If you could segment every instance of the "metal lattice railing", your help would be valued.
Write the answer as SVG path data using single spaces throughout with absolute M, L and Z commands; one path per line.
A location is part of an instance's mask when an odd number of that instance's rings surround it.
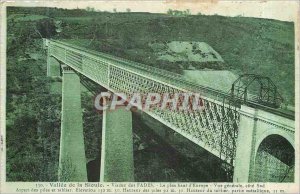
M 58 41 L 47 40 L 46 44 L 48 48 L 48 55 L 54 57 L 63 63 L 71 67 L 76 71 L 105 87 L 113 92 L 121 92 L 130 96 L 133 92 L 146 93 L 182 93 L 187 92 L 200 93 L 204 109 L 195 111 L 189 111 L 185 110 L 179 111 L 154 109 L 145 112 L 153 117 L 207 150 L 222 159 L 232 164 L 235 151 L 235 139 L 229 138 L 226 134 L 231 134 L 233 129 L 238 125 L 239 119 L 229 114 L 231 107 L 221 102 L 227 94 L 207 87 L 199 86 L 185 80 L 178 74 L 145 65 L 98 52 L 92 51 L 87 51 L 87 49 L 75 46 Z

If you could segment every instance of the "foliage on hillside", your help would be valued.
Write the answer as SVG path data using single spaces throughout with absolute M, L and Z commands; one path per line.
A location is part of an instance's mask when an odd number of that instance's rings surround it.
M 7 181 L 52 181 L 56 180 L 56 171 L 52 170 L 57 164 L 59 140 L 60 118 L 60 112 L 59 112 L 61 97 L 58 95 L 51 95 L 49 92 L 49 85 L 52 81 L 45 76 L 45 58 L 34 59 L 29 56 L 28 52 L 42 53 L 43 51 L 39 47 L 23 44 L 18 38 L 14 44 L 8 44 L 7 63 L 7 104 L 6 109 L 7 115 L 6 119 L 7 163 Z M 38 45 L 43 42 L 31 39 L 33 45 Z M 16 46 L 17 49 L 11 49 Z
M 92 49 L 113 54 L 136 61 L 168 70 L 179 73 L 192 66 L 198 69 L 210 68 L 220 70 L 230 70 L 238 74 L 250 73 L 259 74 L 270 77 L 278 87 L 287 104 L 294 105 L 294 23 L 263 19 L 236 17 L 225 17 L 216 15 L 212 16 L 198 15 L 180 17 L 163 14 L 135 13 L 112 13 L 102 12 L 82 13 L 87 17 L 78 17 L 74 11 L 66 11 L 66 16 L 59 15 L 54 18 L 63 21 L 63 30 L 56 38 L 63 39 L 70 39 L 70 42 L 75 42 Z M 169 62 L 158 60 L 153 51 L 148 44 L 152 42 L 169 42 L 172 41 L 189 41 L 206 42 L 224 58 L 225 64 L 210 64 L 194 62 Z
M 292 22 L 285 22 L 273 20 L 241 17 L 226 17 L 215 15 L 211 16 L 199 15 L 185 15 L 181 17 L 165 14 L 135 13 L 126 13 L 92 12 L 78 9 L 72 10 L 37 8 L 33 9 L 29 8 L 13 8 L 8 13 L 15 13 L 21 10 L 22 13 L 40 15 L 63 21 L 63 31 L 54 38 L 63 39 L 70 39 L 70 41 L 97 50 L 109 53 L 140 62 L 179 73 L 184 69 L 188 69 L 191 65 L 197 69 L 209 68 L 230 70 L 238 74 L 249 73 L 260 74 L 271 77 L 279 89 L 287 104 L 294 105 L 294 25 Z M 189 62 L 185 63 L 179 62 L 169 62 L 158 60 L 151 49 L 148 44 L 156 41 L 160 42 L 179 41 L 191 41 L 206 42 L 221 55 L 225 62 L 225 65 Z

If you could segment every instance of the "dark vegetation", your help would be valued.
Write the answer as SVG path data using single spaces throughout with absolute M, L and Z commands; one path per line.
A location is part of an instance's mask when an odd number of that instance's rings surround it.
M 60 123 L 60 103 L 61 99 L 60 95 L 50 94 L 49 89 L 51 79 L 45 76 L 46 66 L 45 58 L 33 59 L 29 56 L 29 52 L 31 52 L 43 54 L 41 48 L 35 47 L 43 42 L 34 39 L 32 34 L 26 38 L 23 35 L 17 36 L 14 44 L 8 44 L 7 67 L 7 104 L 6 108 L 7 116 L 6 125 L 7 147 L 7 181 L 51 181 L 56 180 L 56 171 L 52 171 L 57 165 L 59 141 Z M 27 34 L 18 30 L 16 32 Z
M 67 39 L 71 42 L 99 51 L 109 53 L 143 63 L 179 73 L 188 68 L 190 64 L 197 69 L 209 68 L 214 69 L 224 69 L 233 71 L 238 74 L 247 73 L 251 73 L 260 74 L 271 77 L 279 89 L 287 104 L 294 105 L 294 24 L 291 22 L 284 22 L 275 20 L 237 17 L 225 17 L 216 15 L 212 16 L 184 14 L 180 16 L 169 14 L 133 13 L 124 13 L 94 12 L 77 9 L 73 10 L 34 8 L 13 8 L 8 13 L 15 12 L 21 9 L 21 13 L 48 17 L 48 24 L 46 24 L 46 17 L 43 23 L 50 32 L 55 26 L 50 24 L 54 20 L 58 20 L 62 21 L 62 32 L 51 38 Z M 148 44 L 155 41 L 162 42 L 175 41 L 194 41 L 205 42 L 211 46 L 221 55 L 225 62 L 224 64 L 212 64 L 192 62 L 187 63 L 177 62 L 169 62 L 158 60 L 151 49 Z M 48 37 L 54 33 L 43 33 L 43 36 Z M 176 13 L 175 9 L 170 11 Z
M 190 64 L 172 63 L 157 60 L 148 44 L 154 41 L 164 42 L 171 41 L 198 41 L 207 43 L 220 53 L 226 63 L 216 65 L 191 63 L 197 69 L 209 68 L 230 70 L 239 74 L 244 73 L 255 73 L 270 76 L 277 86 L 288 104 L 294 105 L 294 28 L 293 23 L 262 19 L 236 17 L 208 16 L 201 15 L 193 16 L 188 14 L 179 17 L 175 15 L 142 13 L 115 13 L 86 11 L 78 9 L 72 10 L 37 8 L 26 8 L 8 7 L 7 31 L 7 103 L 6 107 L 7 117 L 7 181 L 56 181 L 59 149 L 61 95 L 50 90 L 52 84 L 57 81 L 46 76 L 46 53 L 43 51 L 41 37 L 47 38 L 66 39 L 70 42 L 108 53 L 179 73 L 188 68 Z M 143 132 L 144 126 L 137 122 L 135 132 L 135 154 L 136 176 L 137 181 L 214 181 L 221 181 L 216 178 L 218 169 L 211 167 L 204 169 L 209 162 L 201 161 L 196 152 L 187 159 L 185 155 L 191 151 L 182 149 L 180 153 L 176 153 L 168 148 L 164 148 L 156 136 L 146 139 L 150 135 Z M 92 95 L 86 91 L 82 96 L 86 150 L 87 159 L 91 160 L 99 157 L 101 131 L 101 117 L 93 110 Z M 203 168 L 199 172 L 202 178 L 192 173 L 193 169 L 198 169 Z M 178 156 L 177 164 L 169 164 L 174 156 Z M 138 149 L 143 142 L 147 145 L 145 149 Z M 63 21 L 59 27 L 55 21 Z M 173 142 L 179 149 L 181 144 Z M 219 177 L 225 177 L 222 173 Z M 57 28 L 63 29 L 58 32 Z

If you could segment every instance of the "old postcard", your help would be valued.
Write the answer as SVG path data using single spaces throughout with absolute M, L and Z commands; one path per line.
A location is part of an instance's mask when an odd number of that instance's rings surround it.
M 299 1 L 242 1 L 208 0 L 174 1 L 170 0 L 68 1 L 1 1 L 1 63 L 0 67 L 1 147 L 1 193 L 299 193 Z

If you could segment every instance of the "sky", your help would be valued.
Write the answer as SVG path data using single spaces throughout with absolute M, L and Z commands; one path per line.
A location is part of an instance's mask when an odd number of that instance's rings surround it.
M 241 1 L 219 0 L 143 0 L 115 0 L 81 1 L 77 0 L 69 1 L 30 1 L 15 1 L 14 5 L 33 6 L 42 6 L 66 8 L 70 9 L 79 8 L 85 9 L 87 7 L 92 7 L 97 10 L 106 11 L 113 11 L 114 7 L 118 12 L 126 11 L 127 7 L 133 12 L 143 12 L 166 13 L 168 9 L 184 10 L 189 9 L 193 15 L 194 14 L 201 13 L 205 15 L 213 15 L 215 14 L 227 16 L 239 16 L 265 18 L 275 19 L 285 21 L 296 21 L 297 17 L 299 14 L 299 7 L 300 1 L 294 0 L 251 0 Z

